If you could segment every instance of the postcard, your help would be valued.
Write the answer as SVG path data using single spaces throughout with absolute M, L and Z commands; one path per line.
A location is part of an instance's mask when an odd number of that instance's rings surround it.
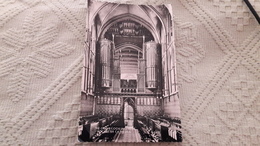
M 182 142 L 182 135 L 180 108 L 179 97 L 177 84 L 176 63 L 173 20 L 172 8 L 170 4 L 158 5 L 140 5 L 104 2 L 89 0 L 87 5 L 86 24 L 86 33 L 84 53 L 84 61 L 82 81 L 81 104 L 80 116 L 78 120 L 78 140 L 81 142 Z

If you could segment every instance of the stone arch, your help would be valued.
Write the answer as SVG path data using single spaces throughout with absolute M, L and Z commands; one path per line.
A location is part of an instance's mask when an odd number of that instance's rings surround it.
M 124 103 L 127 102 L 128 102 L 129 105 L 133 108 L 135 117 L 137 114 L 138 116 L 137 106 L 136 108 L 135 101 L 133 99 L 135 98 L 133 97 L 125 97 L 125 100 L 124 98 L 120 108 L 120 115 L 123 115 L 124 111 Z
M 117 46 L 116 45 L 115 52 L 116 52 L 123 49 L 127 47 L 134 49 L 134 50 L 142 52 L 143 51 L 142 48 L 141 48 L 138 46 L 134 44 L 128 43 L 124 43 L 122 44 L 121 44 Z
M 107 21 L 103 26 L 102 24 L 101 30 L 98 35 L 98 39 L 102 39 L 103 38 L 106 31 L 113 25 L 118 22 L 125 20 L 131 20 L 141 24 L 144 26 L 145 26 L 145 28 L 149 30 L 153 36 L 155 41 L 159 43 L 160 43 L 160 38 L 154 27 L 150 23 L 138 16 L 131 14 L 130 14 L 126 13 L 128 14 L 124 14 L 117 16 L 116 16 Z

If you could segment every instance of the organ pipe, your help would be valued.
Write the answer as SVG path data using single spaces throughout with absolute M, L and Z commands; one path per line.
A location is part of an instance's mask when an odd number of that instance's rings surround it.
M 158 62 L 157 43 L 153 42 L 155 41 L 149 41 L 151 42 L 146 42 L 144 46 L 146 51 L 145 53 L 146 63 L 146 80 L 147 88 L 150 89 L 156 89 L 158 85 L 158 70 L 159 72 L 158 64 L 159 64 Z
M 104 39 L 100 41 L 100 56 L 101 72 L 101 87 L 110 87 L 112 83 L 111 76 L 111 66 L 112 50 L 112 42 L 110 40 Z

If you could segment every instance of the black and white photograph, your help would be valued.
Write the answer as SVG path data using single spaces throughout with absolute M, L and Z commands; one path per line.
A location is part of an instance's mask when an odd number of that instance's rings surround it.
M 82 79 L 81 106 L 80 114 L 78 120 L 78 141 L 83 142 L 182 142 L 182 133 L 180 103 L 178 88 L 176 69 L 176 56 L 172 8 L 170 4 L 158 5 L 140 5 L 117 3 L 104 2 L 88 0 L 87 6 L 86 31 L 84 54 L 84 62 Z

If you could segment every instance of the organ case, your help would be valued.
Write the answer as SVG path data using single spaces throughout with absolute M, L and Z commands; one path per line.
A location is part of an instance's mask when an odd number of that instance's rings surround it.
M 145 92 L 145 60 L 143 59 L 139 59 L 139 74 L 137 75 L 138 81 L 137 79 L 138 84 L 137 82 L 138 92 Z
M 113 83 L 112 85 L 113 87 L 113 91 L 118 92 L 120 91 L 120 60 L 119 55 L 114 55 L 113 64 L 113 69 L 112 78 L 113 82 L 112 80 Z
M 104 39 L 100 41 L 100 57 L 101 73 L 101 87 L 110 87 L 112 85 L 111 74 L 111 60 L 113 57 L 113 53 L 112 55 L 113 49 L 113 43 L 111 41 L 107 39 Z
M 156 42 L 152 41 L 148 42 L 147 41 L 144 45 L 145 52 L 146 66 L 146 85 L 148 89 L 156 89 L 158 85 L 158 74 L 159 70 L 158 63 L 158 51 L 157 46 L 158 46 Z

